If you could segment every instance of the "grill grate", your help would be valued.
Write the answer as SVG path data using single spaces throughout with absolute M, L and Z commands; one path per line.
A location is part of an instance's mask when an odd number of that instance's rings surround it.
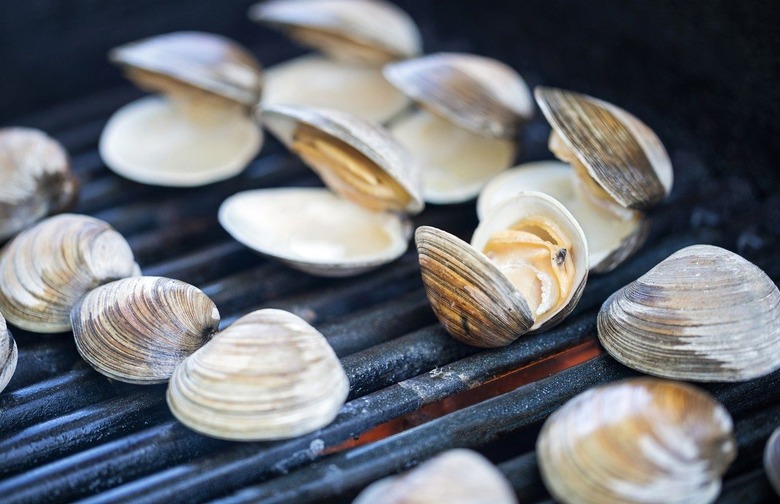
M 173 501 L 268 502 L 347 501 L 373 480 L 411 466 L 445 448 L 475 447 L 497 462 L 526 503 L 549 499 L 538 475 L 533 443 L 541 421 L 562 403 L 588 387 L 636 374 L 603 355 L 473 405 L 455 403 L 467 391 L 571 349 L 594 344 L 596 311 L 606 297 L 679 248 L 695 243 L 712 243 L 743 252 L 777 280 L 780 274 L 773 251 L 779 237 L 758 232 L 751 223 L 771 220 L 772 206 L 761 203 L 755 187 L 740 177 L 712 179 L 711 170 L 690 153 L 672 127 L 665 129 L 677 176 L 671 199 L 655 213 L 649 241 L 639 255 L 609 275 L 592 277 L 574 314 L 551 332 L 528 336 L 502 350 L 479 350 L 456 343 L 440 328 L 427 304 L 413 247 L 401 260 L 375 272 L 349 279 L 317 279 L 264 260 L 232 241 L 216 222 L 216 209 L 225 197 L 246 188 L 318 184 L 315 176 L 270 139 L 261 156 L 239 177 L 203 188 L 176 190 L 147 187 L 118 178 L 104 168 L 96 151 L 97 138 L 110 113 L 140 93 L 123 86 L 66 104 L 21 121 L 47 130 L 66 145 L 83 186 L 77 211 L 104 219 L 127 237 L 145 274 L 175 277 L 198 286 L 214 300 L 223 316 L 223 327 L 244 313 L 260 307 L 284 308 L 300 315 L 322 330 L 342 360 L 351 384 L 349 401 L 335 422 L 320 431 L 288 441 L 240 444 L 209 439 L 191 432 L 173 420 L 165 405 L 163 385 L 143 388 L 109 383 L 80 360 L 69 335 L 42 336 L 13 330 L 19 346 L 18 372 L 0 398 L 0 499 L 4 502 L 63 502 L 85 498 L 93 502 L 169 502 Z M 705 386 L 727 406 L 735 418 L 740 454 L 726 478 L 720 502 L 760 502 L 770 499 L 771 491 L 760 467 L 760 452 L 771 429 L 780 422 L 780 372 L 749 383 Z M 435 225 L 467 239 L 476 224 L 474 204 L 430 208 L 414 219 L 416 225 Z M 524 135 L 525 160 L 551 157 L 546 148 L 547 125 L 538 117 Z M 406 424 L 416 427 L 365 444 L 361 434 Z M 448 414 L 428 419 L 418 412 L 426 406 Z M 752 247 L 743 230 L 750 229 L 764 246 Z

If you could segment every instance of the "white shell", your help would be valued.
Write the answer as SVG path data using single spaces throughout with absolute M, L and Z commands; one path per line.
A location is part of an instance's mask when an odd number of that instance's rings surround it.
M 410 234 L 409 222 L 397 214 L 372 212 L 338 197 L 327 189 L 309 188 L 291 188 L 287 189 L 264 189 L 241 192 L 225 200 L 219 210 L 219 222 L 236 240 L 261 253 L 275 258 L 295 268 L 314 274 L 326 276 L 342 276 L 360 273 L 396 259 L 406 251 Z
M 777 427 L 768 440 L 764 450 L 763 464 L 768 478 L 775 492 L 780 496 L 780 427 Z
M 253 312 L 239 319 L 179 365 L 170 380 L 167 395 L 168 404 L 175 417 L 192 429 L 209 436 L 234 440 L 268 440 L 292 438 L 319 429 L 332 421 L 347 398 L 349 387 L 348 379 L 336 355 L 322 334 L 297 316 L 281 310 L 266 309 Z
M 17 346 L 10 332 L 7 327 L 4 317 L 0 313 L 0 393 L 4 389 L 11 379 L 16 368 L 18 355 Z

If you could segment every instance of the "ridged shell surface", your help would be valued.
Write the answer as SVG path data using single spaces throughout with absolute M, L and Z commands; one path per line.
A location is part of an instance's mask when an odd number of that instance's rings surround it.
M 0 252 L 0 311 L 10 323 L 26 330 L 49 333 L 70 330 L 70 313 L 73 307 L 82 296 L 99 285 L 140 273 L 129 246 L 125 239 L 107 223 L 92 217 L 70 214 L 62 214 L 47 219 L 20 234 Z
M 514 504 L 518 502 L 511 486 L 502 473 L 488 460 L 477 452 L 465 449 L 453 449 L 442 453 L 406 473 L 381 480 L 367 487 L 352 504 L 485 504 Z
M 268 440 L 292 438 L 321 428 L 333 420 L 346 399 L 349 389 L 347 377 L 336 355 L 322 334 L 297 316 L 281 310 L 267 309 L 253 312 L 241 318 L 216 336 L 210 342 L 179 365 L 169 383 L 167 401 L 175 417 L 193 430 L 212 437 L 235 440 Z
M 5 319 L 0 314 L 0 393 L 4 389 L 11 379 L 16 368 L 18 353 L 16 344 L 10 332 L 7 327 Z
M 73 330 L 77 348 L 82 357 L 101 374 L 119 381 L 136 384 L 153 384 L 167 381 L 178 364 L 208 341 L 217 330 L 220 318 L 215 304 L 199 289 L 182 281 L 159 277 L 134 277 L 113 282 L 93 290 L 74 308 L 72 316 Z
M 47 215 L 60 212 L 72 205 L 78 195 L 78 181 L 71 171 L 67 154 L 59 143 L 41 131 L 29 128 L 0 128 L 0 210 L 0 242 L 22 230 Z
M 575 397 L 547 419 L 537 440 L 537 453 L 543 481 L 556 501 L 563 503 L 607 504 L 632 502 L 705 503 L 714 501 L 720 492 L 721 477 L 736 456 L 736 444 L 732 431 L 732 421 L 726 409 L 705 392 L 686 384 L 650 378 L 635 378 L 591 389 Z
M 602 344 L 613 357 L 628 366 L 646 373 L 671 378 L 699 381 L 743 381 L 768 374 L 780 367 L 780 292 L 772 280 L 756 266 L 738 255 L 718 247 L 707 245 L 696 245 L 678 251 L 660 263 L 646 274 L 615 293 L 604 303 L 598 317 L 598 333 Z

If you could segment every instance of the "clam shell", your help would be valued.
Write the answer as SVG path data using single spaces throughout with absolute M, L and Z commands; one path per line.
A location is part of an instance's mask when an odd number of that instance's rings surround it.
M 262 86 L 262 67 L 249 51 L 234 41 L 219 35 L 200 32 L 175 32 L 151 37 L 114 48 L 109 54 L 109 60 L 125 69 L 129 77 L 143 88 L 173 94 L 187 94 L 199 92 L 250 107 L 259 102 Z
M 780 496 L 780 427 L 773 432 L 768 441 L 765 448 L 763 460 L 763 464 L 768 478 L 776 493 Z
M 174 416 L 191 429 L 212 437 L 235 440 L 267 440 L 291 438 L 319 429 L 333 420 L 346 399 L 349 389 L 349 383 L 336 355 L 325 339 L 317 330 L 295 315 L 281 310 L 266 309 L 253 312 L 239 319 L 179 365 L 169 383 L 167 401 Z
M 648 209 L 663 200 L 671 191 L 673 175 L 671 162 L 666 151 L 658 138 L 649 127 L 627 112 L 613 105 L 586 95 L 552 88 L 537 87 L 534 92 L 537 102 L 554 131 L 596 184 L 621 206 L 636 209 Z
M 307 139 L 314 136 L 328 151 L 317 151 L 318 159 L 304 158 L 330 188 L 344 198 L 376 211 L 393 211 L 411 213 L 419 213 L 423 208 L 419 168 L 406 151 L 379 125 L 346 113 L 332 110 L 277 105 L 263 108 L 261 114 L 265 126 L 289 148 L 296 150 L 296 145 L 305 132 Z
M 603 305 L 598 316 L 598 334 L 602 344 L 611 355 L 623 364 L 646 373 L 671 378 L 699 381 L 742 381 L 769 374 L 780 367 L 780 292 L 772 280 L 756 266 L 734 253 L 714 246 L 696 245 L 678 251 L 660 263 L 646 274 L 612 295 Z
M 578 187 L 576 177 L 570 165 L 556 161 L 543 161 L 523 164 L 499 174 L 486 184 L 480 193 L 477 203 L 477 212 L 480 219 L 484 219 L 494 208 L 521 191 L 540 191 L 558 200 L 576 217 L 586 237 L 589 251 L 589 269 L 591 273 L 601 273 L 611 271 L 635 253 L 645 242 L 649 228 L 649 223 L 641 212 L 632 211 L 621 216 L 613 213 L 601 206 L 592 204 L 590 198 L 583 197 Z
M 78 181 L 71 171 L 67 154 L 58 142 L 39 130 L 15 127 L 0 129 L 0 213 L 0 242 L 26 228 L 47 215 L 64 211 L 74 203 L 78 193 Z
M 411 231 L 409 222 L 398 214 L 372 212 L 338 197 L 325 188 L 290 188 L 286 189 L 263 189 L 240 192 L 224 201 L 219 210 L 219 221 L 223 228 L 238 241 L 258 252 L 281 261 L 292 267 L 315 275 L 340 277 L 359 274 L 397 259 L 407 250 Z
M 215 304 L 199 289 L 181 281 L 158 277 L 135 277 L 115 281 L 92 290 L 74 307 L 71 317 L 76 346 L 83 359 L 100 373 L 112 379 L 133 384 L 153 384 L 166 382 L 178 364 L 208 341 L 218 329 L 220 317 Z
M 70 330 L 70 312 L 78 300 L 89 291 L 100 285 L 114 280 L 139 274 L 139 267 L 134 261 L 133 254 L 125 239 L 107 223 L 92 217 L 70 214 L 62 214 L 44 220 L 35 226 L 21 233 L 0 252 L 0 311 L 10 323 L 30 331 L 50 333 Z
M 533 116 L 533 103 L 529 89 L 520 75 L 508 66 L 496 60 L 476 55 L 457 53 L 437 53 L 406 61 L 389 64 L 384 67 L 385 76 L 393 84 L 423 107 L 472 132 L 489 137 L 508 138 L 515 137 L 521 125 Z
M 404 474 L 383 479 L 367 487 L 352 504 L 438 504 L 442 503 L 455 504 L 514 504 L 518 502 L 511 486 L 502 473 L 488 460 L 477 452 L 465 449 L 453 449 L 442 453 Z
M 537 452 L 541 474 L 545 485 L 556 500 L 563 503 L 592 503 L 597 504 L 625 502 L 705 503 L 714 501 L 720 491 L 721 477 L 736 456 L 736 444 L 732 431 L 732 421 L 726 409 L 705 392 L 686 384 L 648 378 L 635 378 L 591 389 L 573 398 L 547 419 L 537 440 Z
M 0 393 L 4 389 L 11 379 L 16 368 L 18 353 L 16 344 L 10 332 L 7 327 L 4 317 L 0 314 Z
M 377 0 L 271 0 L 254 5 L 249 11 L 249 17 L 254 21 L 278 27 L 299 43 L 315 48 L 337 59 L 373 65 L 380 65 L 389 61 L 413 57 L 421 52 L 421 37 L 413 20 L 403 11 L 391 3 Z
M 540 193 L 522 193 L 506 202 L 478 226 L 470 245 L 442 230 L 425 226 L 418 228 L 415 235 L 423 281 L 428 298 L 437 317 L 445 328 L 455 339 L 474 346 L 494 347 L 507 345 L 528 331 L 549 328 L 561 321 L 575 306 L 581 296 L 587 277 L 587 245 L 582 231 L 570 213 L 557 201 Z M 542 313 L 534 313 L 526 296 L 495 263 L 482 252 L 495 232 L 509 229 L 528 219 L 545 219 L 555 223 L 572 243 L 572 248 L 563 253 L 570 256 L 574 270 L 570 288 L 558 303 Z

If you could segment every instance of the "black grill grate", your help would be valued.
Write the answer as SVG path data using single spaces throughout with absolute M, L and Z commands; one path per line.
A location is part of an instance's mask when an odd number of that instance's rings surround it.
M 216 209 L 224 198 L 240 190 L 258 187 L 318 184 L 317 178 L 273 141 L 240 177 L 199 189 L 175 190 L 147 187 L 118 178 L 104 168 L 96 151 L 97 138 L 108 116 L 122 104 L 141 95 L 127 86 L 98 93 L 21 121 L 46 129 L 67 146 L 83 188 L 77 211 L 105 219 L 127 237 L 145 274 L 175 277 L 201 287 L 218 305 L 225 325 L 254 308 L 277 307 L 298 313 L 323 331 L 342 360 L 352 385 L 349 401 L 333 424 L 313 434 L 282 442 L 241 444 L 209 439 L 189 431 L 171 418 L 164 400 L 164 387 L 137 387 L 111 384 L 80 361 L 70 335 L 41 336 L 13 330 L 20 348 L 17 374 L 0 397 L 0 502 L 63 502 L 86 498 L 94 502 L 172 502 L 176 501 L 265 502 L 347 501 L 369 482 L 413 465 L 448 447 L 474 447 L 496 461 L 526 502 L 549 500 L 539 478 L 532 446 L 541 421 L 558 406 L 587 387 L 635 374 L 603 355 L 576 366 L 426 422 L 411 417 L 418 411 L 566 350 L 594 347 L 595 313 L 605 298 L 679 248 L 695 243 L 714 243 L 742 252 L 777 280 L 780 274 L 774 251 L 779 237 L 754 224 L 773 220 L 772 196 L 762 200 L 757 187 L 741 177 L 712 178 L 712 171 L 687 149 L 679 131 L 658 120 L 677 170 L 673 197 L 655 213 L 649 242 L 637 257 L 609 275 L 592 277 L 574 314 L 552 332 L 524 337 L 506 349 L 482 351 L 453 342 L 436 322 L 424 296 L 414 247 L 397 263 L 353 279 L 318 279 L 261 259 L 230 239 L 216 222 Z M 760 451 L 772 428 L 780 423 L 780 372 L 749 383 L 706 387 L 726 404 L 735 419 L 740 455 L 727 476 L 720 501 L 746 503 L 770 500 L 770 489 L 760 467 Z M 473 203 L 451 207 L 429 207 L 414 223 L 439 226 L 467 239 L 477 222 Z M 327 454 L 370 430 L 401 418 L 419 426 L 377 441 Z M 546 148 L 547 125 L 538 117 L 524 134 L 525 160 L 551 157 Z

